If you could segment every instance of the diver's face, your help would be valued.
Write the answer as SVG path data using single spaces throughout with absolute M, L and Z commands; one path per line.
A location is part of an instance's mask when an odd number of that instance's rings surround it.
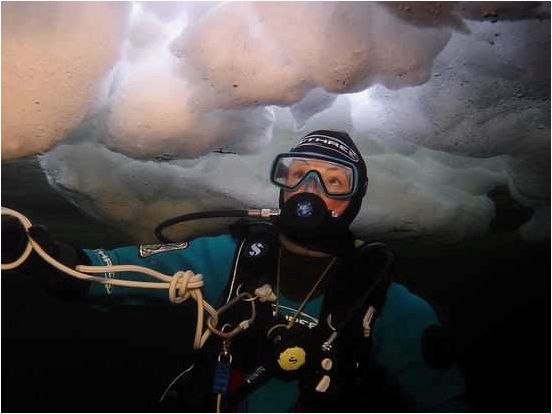
M 332 192 L 345 191 L 350 185 L 350 178 L 341 170 L 322 161 L 316 160 L 296 160 L 291 165 L 288 171 L 288 184 L 297 181 L 297 178 L 302 177 L 309 171 L 314 170 L 318 171 L 322 177 L 327 188 Z M 283 194 L 284 202 L 294 195 L 305 192 L 312 193 L 316 195 L 322 199 L 334 217 L 340 217 L 350 203 L 350 199 L 337 199 L 328 197 L 317 181 L 309 178 L 304 183 L 293 191 L 285 190 Z

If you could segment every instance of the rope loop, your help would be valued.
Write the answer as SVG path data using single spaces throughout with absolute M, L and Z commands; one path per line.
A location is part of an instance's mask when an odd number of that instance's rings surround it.
M 180 271 L 171 276 L 146 267 L 131 265 L 119 265 L 97 266 L 79 265 L 73 268 L 67 266 L 48 254 L 36 241 L 29 237 L 26 249 L 20 258 L 14 262 L 0 265 L 2 270 L 11 270 L 21 265 L 34 250 L 45 262 L 62 272 L 78 279 L 109 285 L 136 288 L 159 289 L 168 289 L 170 302 L 178 305 L 191 297 L 196 301 L 197 309 L 196 329 L 193 346 L 195 350 L 202 348 L 212 332 L 217 334 L 218 330 L 207 327 L 203 332 L 204 324 L 204 312 L 210 315 L 209 319 L 214 328 L 218 322 L 218 313 L 203 297 L 201 289 L 204 285 L 202 274 L 195 274 L 191 271 Z M 102 273 L 106 272 L 132 272 L 145 274 L 159 280 L 158 282 L 127 280 L 123 279 L 98 277 L 89 274 Z M 14 216 L 19 220 L 27 231 L 32 225 L 28 218 L 16 211 L 2 207 L 0 214 Z
M 28 258 L 31 254 L 33 250 L 33 246 L 29 238 L 23 252 L 19 258 L 11 263 L 6 263 L 1 265 L 1 270 L 11 270 L 16 268 L 23 264 Z M 18 219 L 22 225 L 24 229 L 27 234 L 28 230 L 32 225 L 28 218 L 22 214 L 14 210 L 2 207 L 2 214 L 10 215 Z

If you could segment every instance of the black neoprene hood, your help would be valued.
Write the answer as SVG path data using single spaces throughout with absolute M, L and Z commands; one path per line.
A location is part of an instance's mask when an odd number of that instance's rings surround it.
M 360 209 L 362 201 L 367 189 L 367 178 L 366 165 L 360 152 L 349 135 L 345 132 L 324 130 L 318 130 L 308 134 L 297 143 L 288 153 L 303 153 L 318 154 L 338 159 L 355 166 L 358 174 L 358 185 L 356 190 L 350 198 L 350 203 L 342 215 L 334 220 L 339 221 L 339 227 L 343 227 L 348 228 L 358 213 Z M 280 207 L 283 208 L 283 190 L 280 193 Z
M 315 158 L 318 154 L 322 160 L 330 157 L 336 162 L 342 162 L 355 167 L 357 178 L 356 189 L 350 197 L 350 201 L 343 213 L 338 217 L 332 217 L 324 201 L 316 195 L 308 192 L 299 192 L 290 198 L 284 203 L 284 190 L 280 190 L 279 204 L 281 209 L 281 213 L 276 222 L 278 229 L 289 238 L 300 244 L 313 249 L 334 254 L 352 249 L 353 235 L 349 229 L 350 225 L 357 215 L 367 188 L 367 181 L 366 166 L 361 154 L 347 133 L 327 130 L 319 130 L 310 133 L 300 140 L 287 154 L 307 154 Z M 303 205 L 308 206 L 313 213 L 307 218 L 298 213 Z M 319 203 L 314 202 L 313 198 L 319 199 Z

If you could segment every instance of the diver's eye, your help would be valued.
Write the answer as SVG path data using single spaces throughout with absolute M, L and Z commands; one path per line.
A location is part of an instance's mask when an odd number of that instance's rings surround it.
M 339 188 L 339 189 L 344 187 L 344 183 L 342 179 L 334 176 L 335 177 L 330 177 L 327 181 L 327 183 L 330 187 L 335 188 Z
M 296 182 L 300 180 L 304 175 L 304 170 L 300 169 L 295 169 L 289 172 L 288 179 L 291 181 Z

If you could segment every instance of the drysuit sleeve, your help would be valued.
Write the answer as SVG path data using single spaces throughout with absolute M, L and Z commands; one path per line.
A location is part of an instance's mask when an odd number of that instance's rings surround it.
M 197 274 L 202 274 L 204 282 L 203 295 L 209 303 L 214 304 L 224 289 L 233 260 L 236 244 L 235 240 L 229 235 L 199 238 L 186 242 L 164 245 L 152 245 L 130 246 L 107 250 L 100 249 L 84 251 L 93 265 L 101 266 L 112 265 L 136 265 L 149 268 L 171 276 L 177 272 L 190 270 Z M 110 304 L 138 305 L 155 302 L 163 302 L 168 303 L 168 291 L 164 289 L 153 289 L 131 288 L 106 284 L 92 283 L 89 290 L 89 298 Z M 121 279 L 154 282 L 158 280 L 147 275 L 131 272 L 108 272 L 95 275 L 109 279 Z
M 396 394 L 409 411 L 424 412 L 432 411 L 443 412 L 465 412 L 470 410 L 465 401 L 465 384 L 456 365 L 452 361 L 441 365 L 429 356 L 425 344 L 427 333 L 440 324 L 432 307 L 421 298 L 413 294 L 400 284 L 392 283 L 389 288 L 384 306 L 374 325 L 373 348 L 372 358 L 375 365 L 381 368 L 385 388 L 393 390 L 392 394 Z

